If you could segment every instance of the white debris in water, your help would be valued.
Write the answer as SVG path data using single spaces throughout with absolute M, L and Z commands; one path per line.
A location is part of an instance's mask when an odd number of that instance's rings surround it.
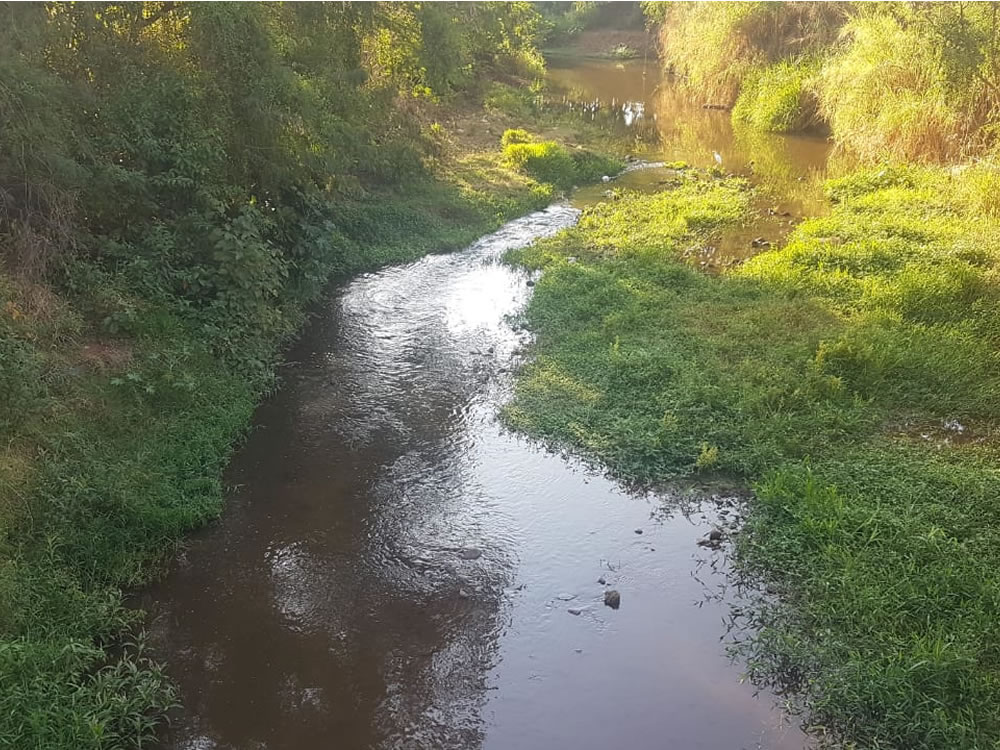
M 960 423 L 957 419 L 951 419 L 944 422 L 944 428 L 954 432 L 961 433 L 965 431 L 965 426 Z
M 603 175 L 605 176 L 602 176 L 602 181 L 603 183 L 607 183 L 610 182 L 611 177 L 607 175 Z

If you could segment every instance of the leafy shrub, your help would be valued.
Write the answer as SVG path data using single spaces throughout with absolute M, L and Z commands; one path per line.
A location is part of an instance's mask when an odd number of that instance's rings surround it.
M 531 143 L 510 143 L 503 148 L 503 159 L 509 167 L 522 171 L 541 182 L 549 183 L 564 189 L 571 188 L 577 178 L 576 167 L 574 162 L 566 148 L 552 141 Z
M 624 167 L 621 160 L 581 148 L 576 148 L 570 152 L 578 182 L 591 182 L 599 180 L 604 176 L 614 176 Z

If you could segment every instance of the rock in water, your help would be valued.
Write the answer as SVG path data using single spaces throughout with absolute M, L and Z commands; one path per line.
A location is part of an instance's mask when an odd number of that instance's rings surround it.
M 475 560 L 482 556 L 482 551 L 476 548 L 466 548 L 459 551 L 459 558 L 466 560 Z
M 712 529 L 709 533 L 708 538 L 712 541 L 721 541 L 723 537 L 721 530 L 717 529 Z
M 609 607 L 616 610 L 620 607 L 621 599 L 620 593 L 616 590 L 607 590 L 604 595 L 604 604 Z

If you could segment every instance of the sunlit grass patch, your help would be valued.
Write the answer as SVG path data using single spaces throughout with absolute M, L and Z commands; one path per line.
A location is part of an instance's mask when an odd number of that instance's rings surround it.
M 814 89 L 814 80 L 819 68 L 818 63 L 805 61 L 799 62 L 783 61 L 773 65 L 748 72 L 743 80 L 740 92 L 732 111 L 733 122 L 745 124 L 758 131 L 786 133 L 805 130 L 818 124 L 819 120 L 817 112 L 818 101 Z
M 791 685 L 813 719 L 847 742 L 874 748 L 988 748 L 1000 741 L 1000 635 L 995 614 L 1000 597 L 1000 449 L 989 426 L 1000 422 L 1000 307 L 997 292 L 1000 228 L 982 203 L 982 172 L 884 166 L 829 182 L 832 213 L 799 224 L 786 243 L 718 276 L 701 275 L 683 262 L 683 248 L 741 223 L 751 210 L 737 182 L 698 180 L 653 196 L 626 193 L 585 213 L 578 226 L 511 256 L 544 272 L 526 314 L 537 335 L 537 361 L 523 375 L 510 411 L 515 425 L 546 440 L 569 444 L 628 478 L 652 482 L 710 472 L 739 476 L 755 484 L 758 499 L 737 548 L 741 570 L 770 581 L 782 595 L 745 608 L 757 630 L 740 648 L 755 679 Z M 540 388 L 535 366 L 598 395 L 583 399 L 570 388 Z M 889 427 L 901 424 L 931 425 L 926 439 Z M 959 439 L 969 424 L 981 426 L 975 439 Z
M 605 176 L 616 174 L 624 164 L 620 160 L 580 148 L 570 149 L 554 141 L 538 141 L 524 129 L 509 129 L 501 136 L 502 162 L 506 167 L 527 174 L 541 183 L 551 185 L 564 190 L 570 189 L 575 185 L 597 180 Z

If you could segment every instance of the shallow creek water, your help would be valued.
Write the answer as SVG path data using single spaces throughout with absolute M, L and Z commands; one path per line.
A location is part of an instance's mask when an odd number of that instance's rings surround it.
M 725 497 L 702 502 L 666 494 L 636 493 L 574 460 L 510 433 L 496 420 L 530 336 L 511 322 L 531 293 L 527 274 L 500 263 L 502 253 L 574 224 L 580 211 L 573 203 L 561 203 L 510 223 L 464 250 L 359 277 L 335 289 L 283 367 L 283 389 L 259 408 L 251 438 L 235 457 L 227 478 L 233 488 L 221 522 L 196 535 L 170 577 L 140 597 L 149 613 L 154 645 L 181 688 L 184 708 L 176 714 L 163 746 L 180 750 L 356 748 L 538 750 L 623 747 L 721 750 L 802 748 L 807 740 L 766 695 L 757 695 L 725 655 L 723 638 L 731 594 L 726 591 L 725 551 L 707 551 L 695 543 L 731 510 Z M 646 124 L 653 117 L 661 137 L 660 158 L 707 166 L 716 150 L 735 165 L 764 160 L 755 150 L 738 151 L 726 114 L 691 108 L 635 66 L 579 63 L 553 69 L 553 78 L 594 100 L 641 103 Z M 812 183 L 827 153 L 822 141 L 773 139 L 768 159 L 791 159 L 784 171 L 793 187 Z M 635 171 L 618 181 L 657 190 L 657 169 Z M 781 197 L 798 214 L 808 209 L 805 189 Z M 620 591 L 620 609 L 604 606 L 604 591 Z M 575 195 L 576 204 L 603 198 L 593 190 Z

